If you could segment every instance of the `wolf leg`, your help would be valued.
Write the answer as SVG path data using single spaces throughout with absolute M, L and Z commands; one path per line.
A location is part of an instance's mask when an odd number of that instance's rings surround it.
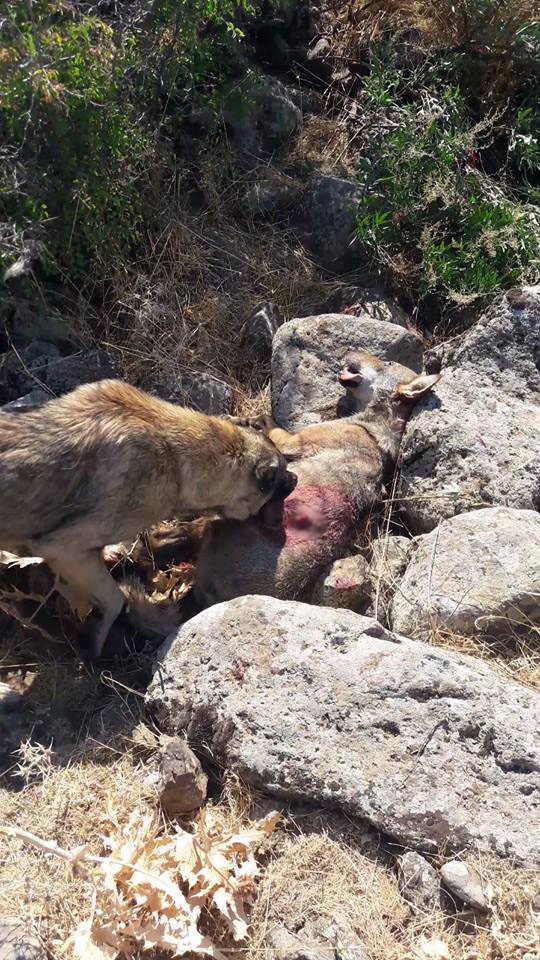
M 110 628 L 121 612 L 125 602 L 124 596 L 108 572 L 103 562 L 100 549 L 79 553 L 63 551 L 61 557 L 48 555 L 45 559 L 61 580 L 61 591 L 71 604 L 70 596 L 76 600 L 85 600 L 96 609 L 97 616 L 91 622 L 91 655 L 97 659 L 101 654 Z

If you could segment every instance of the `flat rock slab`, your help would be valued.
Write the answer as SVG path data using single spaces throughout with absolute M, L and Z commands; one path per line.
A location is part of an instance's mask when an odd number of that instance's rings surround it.
M 441 520 L 481 506 L 503 505 L 529 509 L 540 509 L 540 402 L 532 395 L 527 399 L 498 388 L 487 375 L 457 368 L 444 370 L 441 379 L 428 398 L 419 402 L 408 421 L 404 437 L 400 493 L 402 510 L 408 529 L 417 534 L 429 532 Z
M 422 344 L 417 335 L 396 324 L 375 319 L 367 313 L 360 317 L 343 314 L 326 314 L 291 320 L 281 326 L 274 336 L 272 360 L 272 411 L 277 424 L 287 429 L 298 430 L 305 426 L 335 418 L 338 401 L 345 395 L 337 380 L 345 355 L 352 350 L 367 350 L 382 360 L 395 360 L 417 372 L 422 369 Z
M 407 528 L 415 534 L 430 532 L 440 520 L 479 506 L 498 505 L 540 510 L 540 286 L 516 289 L 497 300 L 483 318 L 462 337 L 455 339 L 446 352 L 449 365 L 442 372 L 442 378 L 430 395 L 418 403 L 409 419 L 404 436 L 400 494 L 402 511 Z
M 410 559 L 403 578 L 393 597 L 390 615 L 392 628 L 417 639 L 429 639 L 434 629 L 469 636 L 479 634 L 511 642 L 524 632 L 530 634 L 535 625 L 540 625 L 540 515 L 534 511 L 495 507 L 462 514 L 444 521 L 434 531 L 417 539 L 410 552 Z
M 162 728 L 171 735 L 186 732 L 190 743 L 255 786 L 282 798 L 332 807 L 369 820 L 376 827 L 404 844 L 427 852 L 442 849 L 448 853 L 470 847 L 514 858 L 518 863 L 540 863 L 540 697 L 531 690 L 506 681 L 482 663 L 394 635 L 373 620 L 353 613 L 260 597 L 244 597 L 208 609 L 189 622 L 163 646 L 146 702 Z

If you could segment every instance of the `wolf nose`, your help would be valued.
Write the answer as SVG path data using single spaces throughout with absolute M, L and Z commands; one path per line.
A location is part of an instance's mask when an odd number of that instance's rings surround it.
M 278 486 L 276 490 L 276 496 L 277 496 L 283 499 L 287 497 L 295 488 L 297 484 L 297 476 L 287 470 L 283 479 Z

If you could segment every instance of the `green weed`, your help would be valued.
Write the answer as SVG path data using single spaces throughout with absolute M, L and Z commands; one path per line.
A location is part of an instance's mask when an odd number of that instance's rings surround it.
M 495 115 L 475 121 L 458 84 L 452 84 L 452 63 L 440 57 L 426 58 L 426 63 L 415 70 L 399 69 L 377 57 L 365 82 L 362 99 L 367 115 L 374 117 L 360 155 L 357 173 L 366 191 L 358 213 L 357 234 L 373 266 L 389 274 L 414 296 L 436 295 L 440 299 L 460 301 L 477 298 L 511 286 L 527 275 L 535 276 L 538 270 L 539 234 L 537 219 L 532 210 L 519 203 L 517 191 L 502 178 L 488 178 L 483 169 L 482 152 L 492 147 L 497 120 Z M 538 173 L 538 143 L 535 134 L 538 118 L 536 112 L 522 109 L 510 140 L 509 160 L 520 169 L 522 176 Z
M 225 75 L 242 36 L 234 16 L 248 9 L 247 0 L 158 0 L 149 6 L 147 14 L 118 33 L 100 17 L 80 14 L 71 6 L 38 0 L 30 5 L 23 0 L 11 0 L 3 17 L 3 38 L 0 55 L 0 220 L 13 225 L 19 243 L 13 244 L 13 230 L 0 232 L 0 266 L 8 267 L 25 246 L 40 244 L 42 267 L 77 284 L 99 261 L 123 261 L 141 240 L 148 214 L 144 201 L 153 168 L 167 169 L 167 150 L 163 142 L 165 118 L 203 78 Z

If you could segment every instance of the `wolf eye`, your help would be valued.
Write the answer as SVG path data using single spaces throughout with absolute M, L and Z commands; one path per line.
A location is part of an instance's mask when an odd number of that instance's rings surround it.
M 266 493 L 272 490 L 275 486 L 278 469 L 276 466 L 270 465 L 260 465 L 255 470 L 255 478 L 258 489 L 263 493 Z

